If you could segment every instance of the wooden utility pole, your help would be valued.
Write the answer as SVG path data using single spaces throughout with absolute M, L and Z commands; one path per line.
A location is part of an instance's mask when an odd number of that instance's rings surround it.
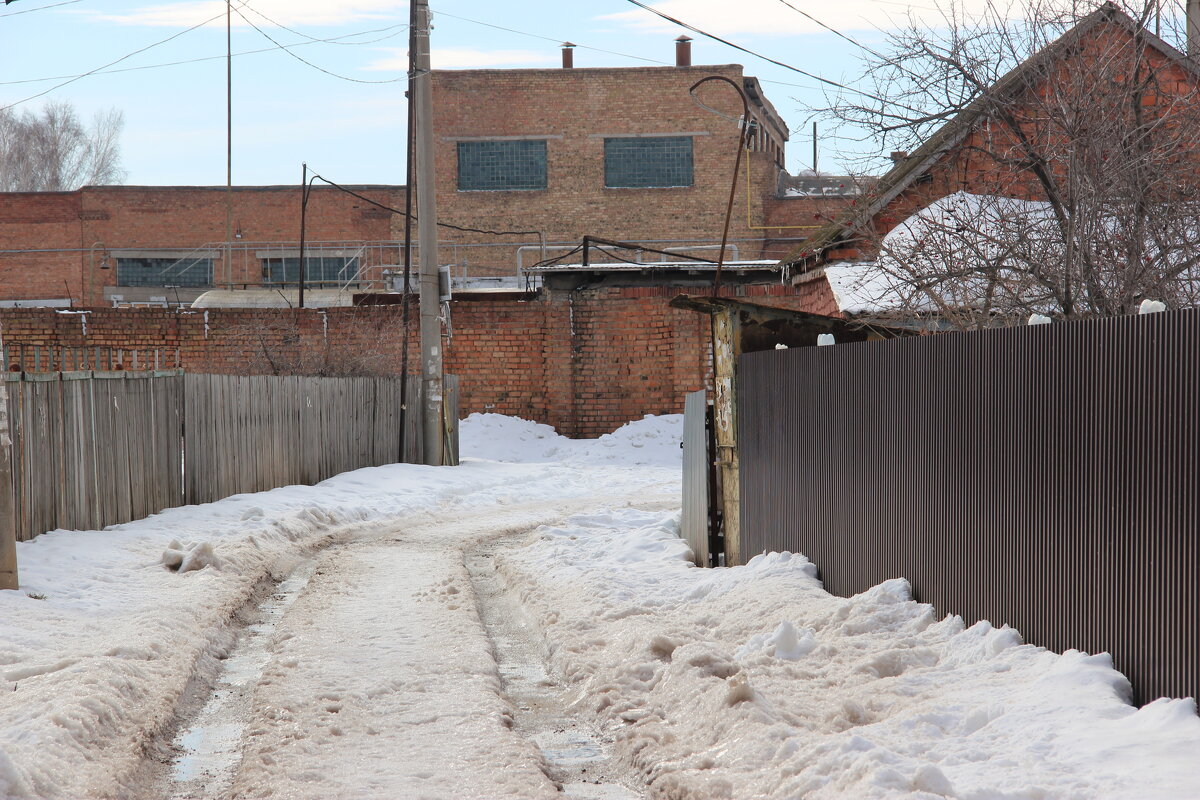
M 413 0 L 417 21 L 412 30 L 414 71 L 413 82 L 415 97 L 411 98 L 416 116 L 415 133 L 419 266 L 421 365 L 424 391 L 423 426 L 424 461 L 429 465 L 444 465 L 443 416 L 443 369 L 439 291 L 437 229 L 430 59 L 430 16 L 428 0 Z
M 13 478 L 11 464 L 11 440 L 8 416 L 7 388 L 4 376 L 0 374 L 0 590 L 15 590 L 19 588 L 18 571 L 16 553 L 16 530 L 14 508 Z

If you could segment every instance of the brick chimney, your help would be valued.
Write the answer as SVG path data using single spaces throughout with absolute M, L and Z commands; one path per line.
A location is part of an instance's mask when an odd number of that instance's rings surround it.
M 562 67 L 565 69 L 573 68 L 573 50 L 576 46 L 575 44 L 568 42 L 564 42 L 562 45 Z
M 676 66 L 681 67 L 688 67 L 692 65 L 691 44 L 691 39 L 685 36 L 681 36 L 676 40 Z

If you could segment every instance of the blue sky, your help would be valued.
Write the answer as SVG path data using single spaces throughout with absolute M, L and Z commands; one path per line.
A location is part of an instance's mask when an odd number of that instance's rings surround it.
M 0 9 L 0 106 L 37 109 L 48 100 L 69 100 L 86 116 L 111 106 L 124 111 L 123 157 L 129 184 L 225 184 L 225 1 L 152 2 L 120 0 L 15 0 Z M 233 29 L 233 177 L 236 184 L 296 183 L 303 163 L 338 182 L 404 183 L 404 71 L 407 38 L 408 3 L 389 0 L 234 0 Z M 477 0 L 431 0 L 434 17 L 432 40 L 434 68 L 558 66 L 560 41 L 576 42 L 576 66 L 631 66 L 674 62 L 674 38 L 686 32 L 623 0 L 512 0 L 506 3 Z M 852 82 L 861 69 L 858 48 L 813 23 L 781 0 L 665 0 L 652 5 L 701 28 L 776 59 L 839 82 Z M 812 166 L 811 117 L 826 97 L 815 81 L 701 37 L 695 37 L 693 63 L 741 63 L 763 82 L 769 97 L 793 129 L 787 165 L 791 171 Z M 935 0 L 912 4 L 891 0 L 787 1 L 868 46 L 880 42 L 881 32 L 908 13 L 930 14 Z M 837 169 L 842 151 L 861 152 L 864 145 L 830 139 L 821 144 L 821 169 Z M 111 67 L 57 88 L 69 79 L 130 55 Z M 298 45 L 285 52 L 265 37 L 284 45 Z

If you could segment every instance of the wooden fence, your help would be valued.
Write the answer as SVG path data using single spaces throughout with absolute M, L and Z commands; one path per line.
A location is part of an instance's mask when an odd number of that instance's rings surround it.
M 280 376 L 185 375 L 186 416 L 185 447 L 186 500 L 190 503 L 209 502 L 232 494 L 258 491 L 291 484 L 313 484 L 348 470 L 397 462 L 420 463 L 423 459 L 419 414 L 404 415 L 401 410 L 401 383 L 399 378 L 329 378 Z M 447 376 L 447 418 L 456 422 L 447 428 L 452 448 L 450 463 L 457 463 L 457 376 Z M 409 378 L 408 408 L 422 408 L 420 378 Z M 402 427 L 404 431 L 404 454 L 400 452 Z
M 213 501 L 232 494 L 259 491 L 291 484 L 313 484 L 344 471 L 370 466 L 422 460 L 419 414 L 402 414 L 399 378 L 324 378 L 260 376 L 190 375 L 175 370 L 152 372 L 107 372 L 7 373 L 17 533 L 21 541 L 53 529 L 94 529 L 142 518 L 168 507 Z M 457 463 L 458 382 L 455 376 L 446 376 L 448 463 Z M 421 409 L 419 381 L 411 378 L 408 408 Z M 401 426 L 406 429 L 401 454 Z
M 179 372 L 86 372 L 6 374 L 13 445 L 12 451 L 16 522 L 19 539 L 26 540 L 55 528 L 94 529 L 139 518 L 182 503 L 182 417 L 183 375 Z

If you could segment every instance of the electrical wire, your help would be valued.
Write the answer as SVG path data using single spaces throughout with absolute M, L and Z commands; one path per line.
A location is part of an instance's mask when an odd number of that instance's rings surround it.
M 327 39 L 318 39 L 286 45 L 287 48 L 303 47 L 321 43 L 345 45 L 369 45 L 393 38 L 408 28 L 407 24 L 345 34 Z M 93 74 L 107 75 L 184 65 L 225 59 L 227 55 L 223 54 L 148 65 L 99 71 Z M 0 81 L 0 86 L 43 82 L 53 80 L 82 77 L 82 75 L 61 75 L 37 78 L 6 81 Z M 358 42 L 343 42 L 338 40 L 390 30 L 400 28 L 396 32 L 380 38 Z M 279 48 L 273 46 L 238 52 L 231 54 L 235 57 L 273 52 Z
M 639 0 L 627 0 L 632 4 L 657 16 L 695 33 L 783 68 L 805 76 L 827 85 L 863 96 L 887 105 L 897 106 L 916 113 L 922 113 L 917 110 L 884 98 L 864 90 L 854 88 L 769 57 L 710 33 L 656 9 Z
M 788 0 L 779 0 L 779 2 L 808 19 L 819 26 L 870 54 L 878 58 L 886 60 L 886 57 L 881 54 L 877 51 L 857 41 L 848 35 L 834 28 L 818 19 L 813 15 L 794 5 Z
M 321 181 L 340 191 L 381 209 L 386 210 L 403 217 L 407 216 L 414 220 L 418 219 L 418 215 L 414 214 L 410 215 L 404 211 L 376 201 L 327 179 L 317 173 L 313 172 L 314 179 Z M 440 227 L 466 232 L 500 236 L 513 235 L 539 235 L 539 231 L 499 231 L 461 226 L 438 221 L 436 224 Z
M 26 14 L 35 12 L 73 4 L 80 2 L 82 0 L 65 0 L 65 1 L 35 8 L 13 11 L 0 14 L 0 18 Z
M 331 71 L 311 62 L 296 54 L 268 34 L 243 14 L 240 7 L 234 10 L 247 24 L 282 51 L 298 61 L 316 70 L 332 77 L 350 82 L 364 84 L 382 84 L 395 83 L 403 80 L 407 80 L 407 76 L 402 76 L 390 79 L 372 80 L 360 79 L 342 75 Z
M 525 270 L 529 270 L 544 266 L 549 266 L 560 262 L 582 251 L 585 247 L 581 244 L 573 249 L 559 256 L 542 260 L 524 268 Z
M 438 11 L 437 16 L 444 16 L 503 31 L 555 43 L 561 43 L 563 40 L 506 27 L 449 13 L 444 11 Z M 669 63 L 659 60 L 646 58 L 590 46 L 577 44 L 576 48 L 604 53 L 634 60 L 661 65 L 669 65 Z
M 319 38 L 287 26 L 264 14 L 249 4 L 249 2 L 244 2 L 243 7 L 260 17 L 272 25 L 309 40 L 309 42 L 292 44 L 287 47 L 294 47 L 300 44 L 321 43 L 329 43 L 343 45 L 359 45 L 375 43 L 392 37 L 396 34 L 378 39 L 361 42 L 344 42 L 339 40 L 355 36 L 394 30 L 398 33 L 403 30 L 407 30 L 409 26 L 407 23 L 400 23 L 382 28 L 374 29 L 353 34 L 347 34 L 330 38 Z
M 71 78 L 42 91 L 12 103 L 0 107 L 0 111 L 7 110 L 16 106 L 50 93 L 81 79 L 90 76 L 142 53 L 171 41 L 197 29 L 220 19 L 226 14 L 223 12 L 192 26 L 177 32 L 163 39 L 133 51 L 115 60 L 94 69 Z

